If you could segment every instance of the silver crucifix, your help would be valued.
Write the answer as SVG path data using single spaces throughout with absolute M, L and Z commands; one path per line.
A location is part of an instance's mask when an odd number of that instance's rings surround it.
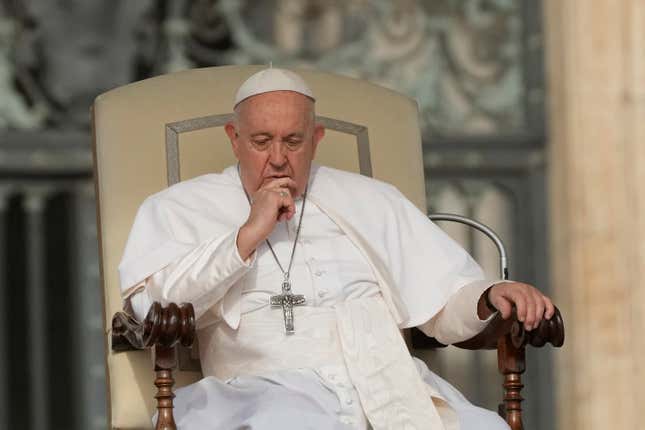
M 291 293 L 291 286 L 289 280 L 287 278 L 282 284 L 282 293 L 278 295 L 274 295 L 270 297 L 270 302 L 272 307 L 282 307 L 284 316 L 285 328 L 286 333 L 290 334 L 294 333 L 293 310 L 293 306 L 304 305 L 306 301 L 304 295 L 295 295 Z

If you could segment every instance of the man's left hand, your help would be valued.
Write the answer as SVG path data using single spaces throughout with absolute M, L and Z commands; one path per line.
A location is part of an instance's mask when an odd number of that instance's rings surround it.
M 507 319 L 511 316 L 513 304 L 516 307 L 517 315 L 519 321 L 523 322 L 526 330 L 531 330 L 535 328 L 539 325 L 543 318 L 549 319 L 553 316 L 555 309 L 551 299 L 543 294 L 533 286 L 518 282 L 505 282 L 494 285 L 490 288 L 489 295 L 489 300 L 494 307 L 501 313 L 503 319 Z M 484 319 L 492 314 L 485 304 L 485 294 L 479 299 L 478 312 L 480 318 Z

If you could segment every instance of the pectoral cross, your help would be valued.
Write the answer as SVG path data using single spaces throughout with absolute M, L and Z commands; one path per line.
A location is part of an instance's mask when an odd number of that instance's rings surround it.
M 304 305 L 306 301 L 304 295 L 295 295 L 291 293 L 291 287 L 289 279 L 286 279 L 282 284 L 282 293 L 278 295 L 274 295 L 270 297 L 270 302 L 272 307 L 282 307 L 284 316 L 285 330 L 288 335 L 294 333 L 293 312 L 293 306 Z

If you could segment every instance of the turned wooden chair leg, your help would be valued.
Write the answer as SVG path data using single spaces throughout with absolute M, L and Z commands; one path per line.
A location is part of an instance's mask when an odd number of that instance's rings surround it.
M 167 348 L 155 347 L 155 366 L 156 378 L 154 383 L 158 390 L 155 396 L 157 400 L 158 417 L 156 426 L 156 430 L 176 430 L 177 428 L 174 420 L 173 409 L 173 399 L 175 396 L 172 389 L 174 382 L 172 375 L 172 369 L 175 368 L 177 363 L 175 347 Z
M 499 405 L 499 412 L 513 430 L 523 430 L 522 413 L 521 403 L 523 399 L 521 395 L 521 391 L 524 385 L 522 384 L 521 377 L 525 370 L 525 347 L 521 346 L 518 348 L 513 345 L 511 334 L 501 337 L 498 343 L 498 359 L 499 371 L 504 377 L 503 387 L 504 391 L 503 403 Z

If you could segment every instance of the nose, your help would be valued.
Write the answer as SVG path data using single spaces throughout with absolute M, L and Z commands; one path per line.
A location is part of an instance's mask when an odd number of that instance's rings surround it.
M 280 142 L 274 142 L 270 149 L 269 161 L 274 167 L 278 168 L 283 166 L 286 161 L 286 157 L 284 145 Z

